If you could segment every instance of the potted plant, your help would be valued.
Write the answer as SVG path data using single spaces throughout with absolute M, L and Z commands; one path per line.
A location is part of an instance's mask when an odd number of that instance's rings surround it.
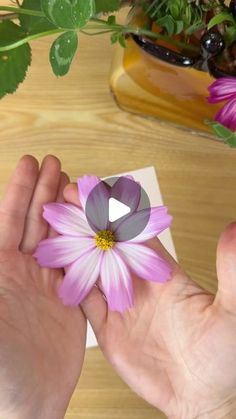
M 113 0 L 22 0 L 15 0 L 15 6 L 0 6 L 0 97 L 13 92 L 24 79 L 31 60 L 31 52 L 30 43 L 35 39 L 51 35 L 56 35 L 49 54 L 51 66 L 56 76 L 62 76 L 67 74 L 78 47 L 79 32 L 90 35 L 110 34 L 112 43 L 118 42 L 123 48 L 122 55 L 122 71 L 117 66 L 113 71 L 111 81 L 113 91 L 120 105 L 128 109 L 155 116 L 196 129 L 204 131 L 211 130 L 232 147 L 236 146 L 236 0 L 228 2 L 221 0 L 135 0 L 131 1 Z M 134 81 L 144 92 L 137 100 L 126 91 L 127 81 L 123 82 L 126 76 Z M 127 23 L 121 25 L 117 23 L 114 13 L 127 3 L 131 6 Z M 144 102 L 147 106 L 144 110 L 140 104 Z

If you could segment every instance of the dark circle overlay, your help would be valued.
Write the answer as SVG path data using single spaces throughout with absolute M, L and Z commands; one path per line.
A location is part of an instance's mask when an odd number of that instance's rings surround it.
M 149 222 L 151 209 L 149 197 L 144 189 L 141 185 L 128 177 L 123 176 L 121 177 L 110 177 L 99 182 L 91 191 L 86 201 L 85 211 L 88 223 L 94 232 L 97 233 L 102 230 L 109 230 L 114 232 L 116 240 L 119 242 L 132 240 L 143 231 Z M 131 208 L 131 213 L 128 214 L 113 222 L 109 222 L 109 198 L 113 198 L 126 205 Z

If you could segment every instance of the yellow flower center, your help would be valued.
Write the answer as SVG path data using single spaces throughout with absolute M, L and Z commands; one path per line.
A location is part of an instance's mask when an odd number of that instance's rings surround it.
M 95 237 L 96 246 L 101 249 L 104 250 L 108 250 L 112 248 L 114 246 L 115 240 L 114 234 L 111 231 L 107 230 L 103 230 L 99 232 L 98 232 Z

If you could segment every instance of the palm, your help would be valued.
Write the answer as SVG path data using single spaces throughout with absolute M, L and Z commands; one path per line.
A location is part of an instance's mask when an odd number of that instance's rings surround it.
M 0 205 L 0 334 L 1 338 L 0 351 L 0 395 L 0 416 L 4 419 L 9 417 L 40 418 L 50 417 L 51 419 L 64 417 L 65 411 L 81 371 L 85 348 L 86 320 L 80 308 L 71 309 L 62 305 L 57 296 L 57 288 L 63 276 L 63 271 L 40 268 L 32 256 L 39 241 L 54 234 L 42 218 L 42 208 L 45 203 L 56 200 L 60 201 L 63 197 L 63 190 L 68 181 L 67 175 L 61 174 L 59 162 L 53 156 L 45 159 L 39 173 L 37 162 L 32 157 L 26 157 L 21 160 L 9 185 L 6 193 Z
M 172 286 L 170 282 L 160 293 L 160 289 L 155 293 L 154 286 L 150 296 L 141 297 L 143 290 L 139 289 L 139 300 L 134 309 L 129 314 L 121 315 L 109 313 L 107 320 L 100 332 L 98 338 L 104 348 L 105 354 L 128 384 L 140 395 L 170 416 L 175 413 L 177 417 L 182 417 L 183 413 L 194 406 L 196 409 L 194 417 L 198 415 L 204 408 L 206 400 L 211 399 L 213 409 L 227 394 L 221 394 L 221 388 L 225 388 L 222 384 L 225 374 L 230 380 L 228 385 L 233 393 L 236 383 L 236 371 L 231 369 L 235 361 L 236 335 L 236 319 L 226 314 L 223 315 L 212 306 L 213 296 L 206 293 L 189 281 L 178 296 L 172 294 Z
M 236 265 L 234 258 L 236 247 L 236 229 L 234 225 L 221 240 L 218 255 L 218 269 L 219 289 L 216 297 L 205 291 L 192 281 L 164 251 L 156 240 L 149 244 L 170 259 L 173 266 L 173 275 L 171 281 L 164 285 L 152 284 L 134 277 L 135 301 L 134 308 L 125 314 L 109 312 L 99 289 L 94 289 L 82 306 L 93 326 L 105 355 L 130 387 L 149 402 L 163 411 L 171 418 L 188 417 L 200 417 L 234 398 L 236 383 L 236 372 L 235 368 L 236 354 L 236 316 L 235 301 L 236 297 L 235 282 Z
M 5 372 L 0 378 L 1 397 L 12 406 L 14 402 L 17 409 L 21 405 L 21 401 L 30 396 L 30 400 L 36 406 L 39 395 L 37 391 L 43 392 L 40 397 L 53 403 L 52 397 L 53 393 L 56 400 L 61 400 L 62 410 L 69 399 L 79 377 L 83 362 L 85 334 L 85 324 L 83 315 L 80 310 L 72 310 L 62 305 L 56 295 L 57 286 L 62 277 L 62 272 L 40 269 L 32 257 L 15 251 L 0 253 L 1 266 L 0 271 L 0 334 L 1 338 L 0 353 L 0 359 L 5 359 L 4 368 Z M 11 401 L 12 393 L 4 394 L 3 389 L 7 389 L 12 386 L 13 393 L 18 395 Z M 11 266 L 14 259 L 14 267 Z

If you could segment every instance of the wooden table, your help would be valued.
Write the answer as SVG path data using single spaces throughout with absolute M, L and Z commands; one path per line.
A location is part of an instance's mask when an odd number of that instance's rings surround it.
M 165 203 L 174 216 L 173 235 L 179 259 L 189 273 L 199 282 L 213 291 L 216 285 L 215 268 L 215 252 L 218 237 L 225 225 L 236 218 L 236 152 L 217 142 L 189 134 L 183 131 L 123 112 L 117 108 L 109 91 L 108 77 L 112 51 L 108 37 L 87 38 L 82 35 L 77 59 L 69 75 L 62 79 L 56 79 L 51 72 L 48 60 L 48 53 L 50 41 L 45 39 L 34 43 L 33 56 L 33 65 L 29 72 L 29 76 L 16 95 L 4 98 L 0 103 L 0 126 L 1 130 L 0 155 L 0 195 L 9 176 L 20 156 L 26 153 L 34 154 L 39 160 L 47 153 L 55 154 L 61 159 L 64 170 L 75 180 L 78 175 L 94 173 L 100 176 L 110 175 L 154 164 L 157 170 Z M 159 419 L 163 416 L 134 395 L 116 375 L 104 360 L 99 349 L 87 351 L 85 366 L 79 386 L 75 392 L 66 419 Z

